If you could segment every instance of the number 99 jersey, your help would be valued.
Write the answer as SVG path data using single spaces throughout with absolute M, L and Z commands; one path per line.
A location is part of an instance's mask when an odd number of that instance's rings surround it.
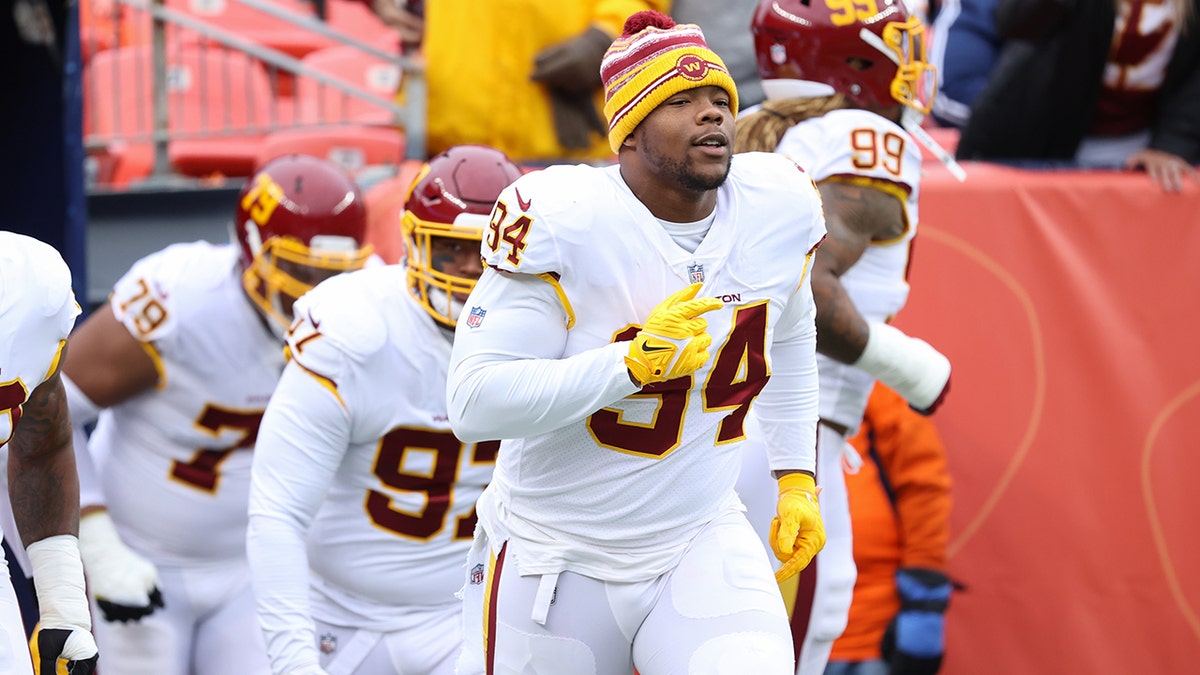
M 790 128 L 781 140 L 776 151 L 792 159 L 817 181 L 840 181 L 878 190 L 893 196 L 903 204 L 904 234 L 891 240 L 873 241 L 861 257 L 841 278 L 841 282 L 865 320 L 869 322 L 885 322 L 899 312 L 906 303 L 909 291 L 907 276 L 912 242 L 917 230 L 921 159 L 920 149 L 905 130 L 884 117 L 865 110 L 843 108 L 806 120 Z M 821 417 L 853 429 L 858 427 L 874 382 L 872 375 L 819 354 Z

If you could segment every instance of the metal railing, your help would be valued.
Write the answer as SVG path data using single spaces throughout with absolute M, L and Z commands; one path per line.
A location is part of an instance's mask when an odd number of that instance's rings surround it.
M 333 126 L 360 123 L 345 112 L 353 105 L 376 112 L 369 124 L 386 124 L 404 130 L 404 158 L 423 158 L 425 151 L 425 83 L 422 63 L 355 36 L 345 34 L 313 16 L 307 16 L 265 0 L 223 0 L 247 6 L 296 29 L 297 35 L 318 36 L 325 46 L 349 45 L 361 55 L 398 68 L 403 80 L 404 101 L 398 103 L 393 94 L 370 90 L 356 82 L 308 66 L 301 59 L 239 33 L 236 27 L 223 26 L 168 6 L 165 0 L 115 0 L 121 22 L 136 22 L 134 31 L 129 24 L 115 26 L 110 48 L 126 52 L 92 53 L 87 70 L 111 68 L 111 72 L 85 72 L 84 95 L 85 120 L 84 147 L 92 155 L 121 151 L 133 146 L 151 146 L 153 157 L 150 177 L 172 175 L 170 152 L 172 142 L 217 139 L 255 139 L 280 129 Z M 176 93 L 188 88 L 199 109 L 184 110 Z M 236 100 L 245 110 L 226 103 L 211 111 L 202 102 Z M 128 40 L 127 36 L 144 30 L 149 23 L 149 40 Z M 302 89 L 317 93 L 315 99 L 291 95 Z M 231 91 L 234 86 L 244 86 L 246 91 Z

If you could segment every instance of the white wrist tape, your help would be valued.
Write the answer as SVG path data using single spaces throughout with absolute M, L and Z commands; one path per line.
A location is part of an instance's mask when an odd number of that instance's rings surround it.
M 921 339 L 909 336 L 895 327 L 882 323 L 870 323 L 868 342 L 859 360 L 853 365 L 869 373 L 896 391 L 915 408 L 924 411 L 935 403 L 944 390 L 950 377 L 951 367 L 949 360 L 937 350 Z
M 86 595 L 83 570 L 77 539 L 72 535 L 57 535 L 37 541 L 27 547 L 27 553 L 30 561 L 39 604 L 40 622 L 43 628 L 63 628 L 90 631 L 91 627 L 89 603 Z

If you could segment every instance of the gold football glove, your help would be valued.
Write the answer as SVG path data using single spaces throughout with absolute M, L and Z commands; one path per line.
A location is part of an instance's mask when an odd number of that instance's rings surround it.
M 642 385 L 674 379 L 690 374 L 702 366 L 710 356 L 707 350 L 713 340 L 706 332 L 708 323 L 698 315 L 721 307 L 723 303 L 714 297 L 694 298 L 702 284 L 697 283 L 686 287 L 669 296 L 653 309 L 643 326 L 631 342 L 625 362 L 634 379 Z
M 821 488 L 816 487 L 813 477 L 803 473 L 790 473 L 778 479 L 779 493 L 777 508 L 777 516 L 772 519 L 769 535 L 770 543 L 774 553 L 783 564 L 776 574 L 776 580 L 780 583 L 803 570 L 825 545 L 826 537 L 817 499 Z

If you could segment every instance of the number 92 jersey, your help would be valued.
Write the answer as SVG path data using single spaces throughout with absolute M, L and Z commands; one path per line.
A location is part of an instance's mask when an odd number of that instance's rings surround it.
M 58 368 L 67 337 L 81 311 L 72 291 L 70 271 L 58 252 L 49 245 L 27 236 L 0 230 L 0 447 L 8 442 L 20 418 L 21 409 L 35 388 L 50 377 Z

